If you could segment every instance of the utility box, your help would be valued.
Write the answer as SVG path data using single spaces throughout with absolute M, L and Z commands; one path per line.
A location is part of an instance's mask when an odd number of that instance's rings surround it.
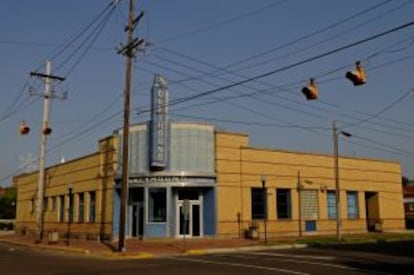
M 378 232 L 383 232 L 383 221 L 381 220 L 377 220 L 375 223 L 374 228 L 375 226 L 375 231 Z
M 53 231 L 48 233 L 48 243 L 51 244 L 55 244 L 59 242 L 59 233 L 57 231 Z
M 249 224 L 249 229 L 248 227 L 246 234 L 247 232 L 246 237 L 253 240 L 258 240 L 259 238 L 259 228 L 258 224 L 254 223 L 250 223 L 252 224 Z

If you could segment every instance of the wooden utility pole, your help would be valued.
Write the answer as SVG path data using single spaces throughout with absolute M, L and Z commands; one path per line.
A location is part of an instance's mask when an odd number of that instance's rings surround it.
M 41 132 L 40 146 L 39 161 L 39 176 L 38 185 L 35 203 L 36 223 L 36 242 L 41 242 L 43 237 L 43 209 L 45 172 L 46 145 L 48 136 L 51 132 L 51 128 L 49 128 L 49 113 L 50 101 L 54 98 L 66 99 L 66 94 L 59 96 L 50 88 L 51 80 L 65 81 L 65 78 L 53 75 L 51 75 L 51 66 L 50 61 L 46 61 L 46 69 L 45 73 L 31 72 L 30 75 L 42 78 L 45 80 L 45 84 L 44 93 L 38 93 L 32 90 L 30 91 L 30 95 L 39 95 L 44 98 L 43 115 L 42 125 L 40 130 Z
M 144 39 L 133 38 L 133 33 L 139 21 L 144 16 L 142 11 L 135 19 L 135 9 L 134 0 L 130 0 L 129 5 L 129 13 L 128 26 L 124 29 L 127 33 L 127 44 L 118 50 L 118 54 L 123 54 L 126 58 L 126 72 L 124 96 L 124 118 L 123 133 L 122 164 L 121 196 L 120 209 L 119 238 L 118 250 L 122 252 L 126 251 L 125 233 L 128 191 L 129 187 L 128 185 L 129 173 L 129 141 L 130 107 L 131 70 L 132 60 L 134 56 L 135 49 L 144 42 Z

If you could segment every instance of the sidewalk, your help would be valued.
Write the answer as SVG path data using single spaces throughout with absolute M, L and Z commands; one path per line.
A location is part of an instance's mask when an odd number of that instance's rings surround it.
M 275 248 L 275 246 L 266 246 L 263 241 L 243 239 L 216 239 L 212 238 L 194 239 L 179 239 L 157 240 L 146 240 L 128 239 L 126 242 L 126 252 L 117 252 L 118 242 L 102 241 L 101 242 L 81 239 L 69 239 L 69 246 L 66 239 L 61 239 L 58 243 L 50 244 L 45 240 L 41 243 L 35 243 L 34 238 L 16 234 L 0 234 L 0 242 L 4 242 L 27 246 L 32 248 L 50 250 L 85 255 L 109 258 L 148 258 L 183 255 L 194 255 L 242 250 L 256 250 L 270 248 Z M 280 244 L 276 247 L 285 248 L 302 247 L 298 245 L 288 244 L 286 245 Z

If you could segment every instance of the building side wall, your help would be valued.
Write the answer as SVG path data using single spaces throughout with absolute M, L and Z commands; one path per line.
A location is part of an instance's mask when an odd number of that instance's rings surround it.
M 248 148 L 248 140 L 242 136 L 223 133 L 216 133 L 217 202 L 217 236 L 234 236 L 241 235 L 253 222 L 259 225 L 260 231 L 264 230 L 264 220 L 252 220 L 251 188 L 262 188 L 261 177 L 265 175 L 267 191 L 267 206 L 268 212 L 267 231 L 269 236 L 294 235 L 299 235 L 299 199 L 298 180 L 302 185 L 302 190 L 313 190 L 317 192 L 317 203 L 316 232 L 305 232 L 306 222 L 302 217 L 301 230 L 306 234 L 334 234 L 336 230 L 336 219 L 329 219 L 327 205 L 327 191 L 335 191 L 334 164 L 332 156 L 283 151 Z M 365 196 L 366 191 L 377 194 L 378 208 L 373 215 L 378 215 L 378 222 L 382 222 L 382 231 L 404 230 L 404 214 L 401 181 L 401 169 L 399 163 L 385 161 L 340 157 L 339 162 L 341 211 L 343 233 L 367 232 Z M 277 201 L 276 190 L 279 188 L 289 189 L 291 194 L 290 200 L 291 214 L 290 219 L 277 219 Z M 357 192 L 358 218 L 348 218 L 347 192 Z
M 112 238 L 112 214 L 113 186 L 114 157 L 115 149 L 113 140 L 109 139 L 100 141 L 99 152 L 71 161 L 51 167 L 45 170 L 44 209 L 44 216 L 43 230 L 44 234 L 54 231 L 58 231 L 61 236 L 66 236 L 69 232 L 72 237 L 105 238 Z M 38 172 L 27 175 L 21 175 L 17 178 L 18 198 L 16 220 L 16 230 L 21 233 L 30 234 L 35 233 L 36 223 L 36 194 L 38 186 Z M 72 186 L 73 194 L 73 220 L 69 223 L 69 186 Z M 95 221 L 90 223 L 91 215 L 89 212 L 89 208 L 91 200 L 91 193 L 95 193 Z M 83 217 L 79 216 L 80 211 L 79 206 L 80 200 L 80 196 L 84 196 L 84 204 Z M 63 220 L 58 218 L 63 212 Z M 61 205 L 60 200 L 63 196 L 63 205 Z

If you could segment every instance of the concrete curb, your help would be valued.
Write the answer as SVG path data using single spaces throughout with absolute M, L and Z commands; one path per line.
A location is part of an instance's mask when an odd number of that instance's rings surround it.
M 90 255 L 90 251 L 86 249 L 69 247 L 57 246 L 52 246 L 40 244 L 34 244 L 21 242 L 4 239 L 0 238 L 0 242 L 8 243 L 10 244 L 28 247 L 34 249 L 38 249 L 50 251 L 56 251 L 64 253 L 75 254 L 86 255 Z
M 182 253 L 156 254 L 145 252 L 130 253 L 128 252 L 123 253 L 121 252 L 112 252 L 92 253 L 87 249 L 69 247 L 59 246 L 54 246 L 34 244 L 4 239 L 0 238 L 0 242 L 2 242 L 31 248 L 58 252 L 71 254 L 84 255 L 111 260 L 149 259 L 173 257 L 190 255 L 194 256 L 201 255 L 228 253 L 234 253 L 246 251 L 251 251 L 274 250 L 281 249 L 304 248 L 309 246 L 305 244 L 291 244 L 269 245 L 264 245 L 248 246 L 228 248 L 217 248 L 195 249 L 191 249 L 187 250 Z
M 243 247 L 227 248 L 204 249 L 196 249 L 188 250 L 183 254 L 188 255 L 203 255 L 210 254 L 229 253 L 233 253 L 247 251 L 253 251 L 270 250 L 285 249 L 300 248 L 304 248 L 309 247 L 305 244 L 292 244 L 290 245 L 282 245 L 260 246 L 247 246 Z
M 151 253 L 144 252 L 140 252 L 136 254 L 127 254 L 112 252 L 106 252 L 102 253 L 96 255 L 99 257 L 100 257 L 111 260 L 120 260 L 139 259 L 150 259 L 157 258 L 157 256 Z

